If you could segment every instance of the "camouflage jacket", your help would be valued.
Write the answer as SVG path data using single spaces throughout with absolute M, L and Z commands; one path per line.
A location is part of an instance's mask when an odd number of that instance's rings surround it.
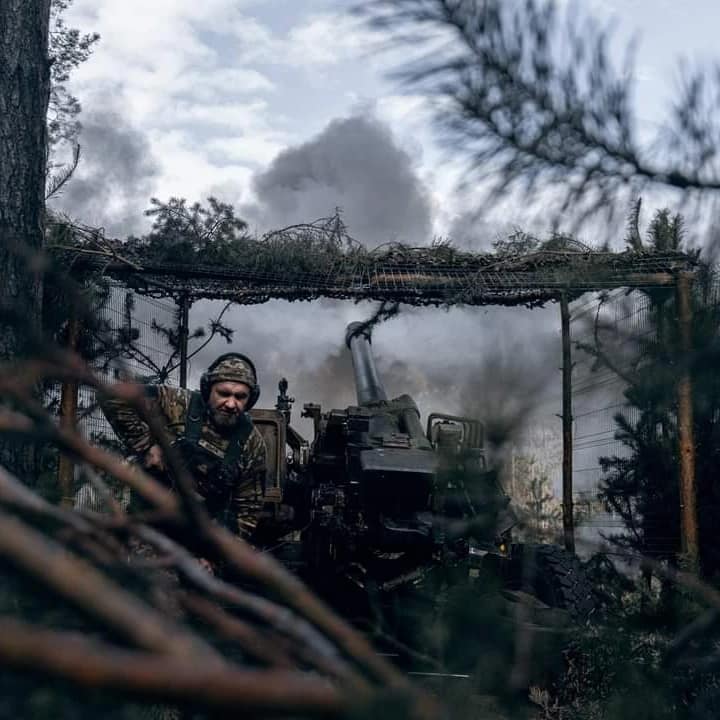
M 228 472 L 218 473 L 218 467 L 222 462 L 229 444 L 229 438 L 219 433 L 207 419 L 202 423 L 198 445 L 203 450 L 187 462 L 196 482 L 196 489 L 205 502 L 212 515 L 245 537 L 251 537 L 255 530 L 262 505 L 266 479 L 266 448 L 261 433 L 254 426 L 240 455 Z M 170 442 L 183 438 L 192 393 L 188 390 L 160 385 L 146 387 L 147 403 L 151 412 L 158 412 L 165 421 Z M 155 443 L 147 425 L 131 407 L 119 400 L 111 399 L 101 403 L 101 408 L 118 436 L 135 454 L 142 455 Z

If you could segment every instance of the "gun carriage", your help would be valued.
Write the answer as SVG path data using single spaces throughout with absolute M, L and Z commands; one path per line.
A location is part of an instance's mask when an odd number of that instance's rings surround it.
M 512 532 L 517 520 L 495 473 L 486 467 L 483 424 L 477 419 L 432 413 L 423 428 L 417 405 L 408 394 L 389 399 L 373 361 L 371 331 L 359 322 L 347 327 L 346 343 L 352 357 L 357 397 L 357 405 L 324 412 L 318 404 L 305 404 L 302 415 L 313 420 L 314 438 L 309 444 L 290 425 L 292 399 L 287 394 L 287 381 L 282 379 L 276 410 L 252 410 L 256 424 L 264 433 L 271 458 L 272 484 L 268 496 L 277 515 L 281 505 L 293 507 L 293 531 L 273 551 L 350 619 L 362 621 L 380 616 L 393 630 L 409 598 L 422 595 L 430 604 L 441 585 L 479 582 L 491 575 L 507 590 L 527 590 L 551 607 L 563 608 L 579 619 L 593 610 L 591 591 L 576 557 L 555 546 L 528 546 L 513 541 Z

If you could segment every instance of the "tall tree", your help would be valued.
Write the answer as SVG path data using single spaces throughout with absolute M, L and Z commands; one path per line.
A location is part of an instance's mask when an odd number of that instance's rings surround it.
M 26 339 L 16 318 L 22 312 L 23 328 L 36 329 L 40 327 L 42 287 L 39 275 L 32 270 L 32 260 L 42 248 L 47 148 L 47 116 L 50 88 L 50 61 L 48 51 L 50 0 L 0 0 L 0 147 L 0 312 L 0 362 L 22 355 L 27 349 Z M 12 444 L 3 443 L 0 449 L 4 461 L 21 474 L 32 468 L 32 453 L 18 451 Z
M 38 252 L 43 244 L 44 186 L 46 165 L 47 139 L 46 119 L 50 92 L 50 61 L 48 51 L 50 0 L 1 0 L 0 5 L 0 62 L 3 71 L 0 77 L 0 232 L 2 239 L 0 250 L 0 301 L 5 312 L 21 308 L 26 321 L 33 327 L 39 327 L 41 290 L 39 278 L 28 270 L 28 257 Z M 22 338 L 15 328 L 8 326 L 6 317 L 0 344 L 0 358 L 12 357 L 22 349 Z
M 720 455 L 720 383 L 717 373 L 720 304 L 717 297 L 718 279 L 708 266 L 702 266 L 696 277 L 693 298 L 693 352 L 689 359 L 683 351 L 674 294 L 667 287 L 642 290 L 647 306 L 647 325 L 637 338 L 610 328 L 610 336 L 597 326 L 594 344 L 581 346 L 625 380 L 626 411 L 615 415 L 616 437 L 627 449 L 627 453 L 599 458 L 605 475 L 601 488 L 601 497 L 608 509 L 622 518 L 627 531 L 613 538 L 614 542 L 635 552 L 674 562 L 681 549 L 677 404 L 676 389 L 679 377 L 688 366 L 692 377 L 697 494 L 698 498 L 701 566 L 706 575 L 720 573 L 720 551 L 717 547 L 715 526 L 720 500 L 715 471 Z M 649 226 L 647 242 L 643 242 L 638 226 L 639 203 L 632 213 L 626 244 L 634 250 L 683 250 L 683 227 L 681 218 L 665 210 L 658 211 Z M 625 354 L 624 363 L 617 362 L 616 342 L 621 342 Z M 627 357 L 628 347 L 634 348 L 631 357 Z
M 51 7 L 49 45 L 49 51 L 52 58 L 51 73 L 51 85 L 48 118 L 49 141 L 51 145 L 64 141 L 76 144 L 81 129 L 79 118 L 81 107 L 79 99 L 68 90 L 67 83 L 73 70 L 88 59 L 100 37 L 98 33 L 83 33 L 78 29 L 67 26 L 64 15 L 74 0 L 51 0 Z
M 49 145 L 48 160 L 47 199 L 56 194 L 70 178 L 77 167 L 80 157 L 80 147 L 79 140 L 81 125 L 79 118 L 81 107 L 78 98 L 69 91 L 67 83 L 73 70 L 88 59 L 100 37 L 97 33 L 81 33 L 79 29 L 68 26 L 63 16 L 74 0 L 51 0 L 49 43 L 49 50 L 51 58 L 51 81 L 48 114 L 48 141 Z M 62 161 L 63 150 L 69 150 L 70 158 Z

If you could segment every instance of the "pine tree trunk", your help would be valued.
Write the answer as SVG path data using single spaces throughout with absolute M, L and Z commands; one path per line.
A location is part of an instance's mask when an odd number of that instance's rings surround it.
M 47 141 L 46 120 L 50 87 L 50 66 L 48 51 L 50 0 L 0 0 L 0 363 L 27 353 L 27 331 L 40 329 L 42 288 L 39 276 L 28 269 L 29 260 L 42 249 Z M 34 470 L 33 453 L 16 442 L 0 438 L 0 461 L 21 476 L 31 476 Z

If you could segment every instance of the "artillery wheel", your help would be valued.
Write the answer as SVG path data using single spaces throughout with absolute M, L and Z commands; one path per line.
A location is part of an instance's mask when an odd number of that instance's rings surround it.
M 515 572 L 516 588 L 533 595 L 548 606 L 565 610 L 574 622 L 584 622 L 592 615 L 596 608 L 596 602 L 592 586 L 577 556 L 558 546 L 550 545 L 527 545 L 519 547 L 520 551 L 518 559 L 519 569 Z

